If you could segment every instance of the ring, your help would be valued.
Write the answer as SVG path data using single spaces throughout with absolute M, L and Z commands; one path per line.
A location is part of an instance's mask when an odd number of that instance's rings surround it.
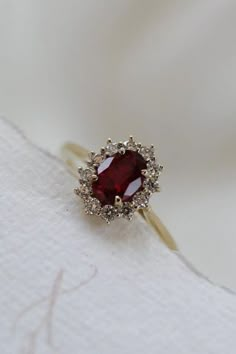
M 90 152 L 79 145 L 71 143 L 66 143 L 62 149 L 62 155 L 70 170 L 74 175 L 79 177 L 79 187 L 74 190 L 75 194 L 81 198 L 84 204 L 85 213 L 91 215 L 99 216 L 109 224 L 115 219 L 123 217 L 128 220 L 132 220 L 134 213 L 137 212 L 151 225 L 161 238 L 164 243 L 172 250 L 177 250 L 177 246 L 173 238 L 158 216 L 154 213 L 149 204 L 149 201 L 152 194 L 160 191 L 159 184 L 159 177 L 164 167 L 156 161 L 154 145 L 146 146 L 136 142 L 131 135 L 127 141 L 117 143 L 108 138 L 106 146 L 101 148 L 99 153 Z M 77 168 L 82 161 L 85 162 L 85 166 Z

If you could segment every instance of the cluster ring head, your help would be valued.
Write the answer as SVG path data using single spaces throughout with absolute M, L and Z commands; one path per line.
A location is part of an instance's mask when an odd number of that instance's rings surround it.
M 108 223 L 117 218 L 122 217 L 129 220 L 133 218 L 134 212 L 140 209 L 148 208 L 150 196 L 154 193 L 160 191 L 159 186 L 159 177 L 164 167 L 160 165 L 156 161 L 154 145 L 145 146 L 140 143 L 136 142 L 132 136 L 127 141 L 122 142 L 113 142 L 109 138 L 104 148 L 103 146 L 98 153 L 90 152 L 86 164 L 86 168 L 78 167 L 79 181 L 79 187 L 75 189 L 76 195 L 80 196 L 84 204 L 86 214 L 99 216 Z M 121 164 L 126 164 L 127 174 L 127 183 L 130 183 L 123 195 L 119 189 L 110 193 L 117 192 L 112 200 L 108 197 L 108 203 L 95 192 L 95 185 L 99 183 L 101 178 L 104 178 L 104 174 L 110 167 L 112 163 L 115 171 L 115 179 L 119 178 L 119 172 L 121 175 L 121 186 L 124 186 L 124 177 L 120 171 L 126 171 L 120 168 Z M 134 174 L 136 179 L 131 182 L 132 170 L 131 164 L 129 164 L 129 157 L 134 166 Z M 140 183 L 139 187 L 132 193 L 127 193 L 138 183 Z M 107 183 L 105 183 L 104 188 L 107 196 Z M 118 164 L 116 169 L 115 163 Z

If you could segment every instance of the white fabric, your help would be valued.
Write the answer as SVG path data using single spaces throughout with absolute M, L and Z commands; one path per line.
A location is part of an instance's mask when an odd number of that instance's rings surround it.
M 236 296 L 211 284 L 191 271 L 178 256 L 170 252 L 141 220 L 137 218 L 131 223 L 121 219 L 109 226 L 100 221 L 84 215 L 81 204 L 71 191 L 75 185 L 75 180 L 66 170 L 61 162 L 27 142 L 8 122 L 0 119 L 0 160 L 1 164 L 0 181 L 0 270 L 0 354 L 32 353 L 37 354 L 57 353 L 62 354 L 154 354 L 158 353 L 163 354 L 236 354 Z

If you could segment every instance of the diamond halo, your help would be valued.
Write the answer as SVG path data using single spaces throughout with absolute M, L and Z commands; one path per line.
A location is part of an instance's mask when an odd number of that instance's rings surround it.
M 100 153 L 91 152 L 85 168 L 80 167 L 78 168 L 79 178 L 79 187 L 75 189 L 76 195 L 80 196 L 84 203 L 85 213 L 89 215 L 95 215 L 99 216 L 108 223 L 117 218 L 122 217 L 126 219 L 131 220 L 135 211 L 148 207 L 150 196 L 155 192 L 159 192 L 159 176 L 163 169 L 163 167 L 157 163 L 155 155 L 154 146 L 145 146 L 135 141 L 131 135 L 128 141 L 116 143 L 108 139 L 106 146 L 101 148 Z M 141 187 L 126 201 L 120 195 L 115 196 L 114 204 L 103 204 L 98 198 L 94 196 L 93 187 L 94 183 L 99 180 L 99 176 L 98 169 L 105 160 L 109 158 L 126 154 L 129 151 L 136 152 L 145 162 L 146 168 L 141 170 L 143 181 Z

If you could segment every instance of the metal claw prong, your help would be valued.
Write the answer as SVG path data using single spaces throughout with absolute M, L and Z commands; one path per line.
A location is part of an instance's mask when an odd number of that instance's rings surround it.
M 134 141 L 134 139 L 132 135 L 130 135 L 129 138 L 129 142 L 133 143 L 132 142 Z
M 107 141 L 108 144 L 112 143 L 112 142 L 111 138 L 108 138 Z
M 96 154 L 94 151 L 90 151 L 92 152 L 89 152 L 88 156 L 90 157 L 88 158 L 92 160 Z
M 123 204 L 122 200 L 120 196 L 115 196 L 115 206 L 122 206 Z
M 141 172 L 142 175 L 146 177 L 148 174 L 148 173 L 147 169 L 142 169 Z
M 101 150 L 101 154 L 104 154 L 106 151 L 105 147 L 102 147 Z
M 93 174 L 92 177 L 92 181 L 94 182 L 98 180 L 98 176 L 95 174 Z

